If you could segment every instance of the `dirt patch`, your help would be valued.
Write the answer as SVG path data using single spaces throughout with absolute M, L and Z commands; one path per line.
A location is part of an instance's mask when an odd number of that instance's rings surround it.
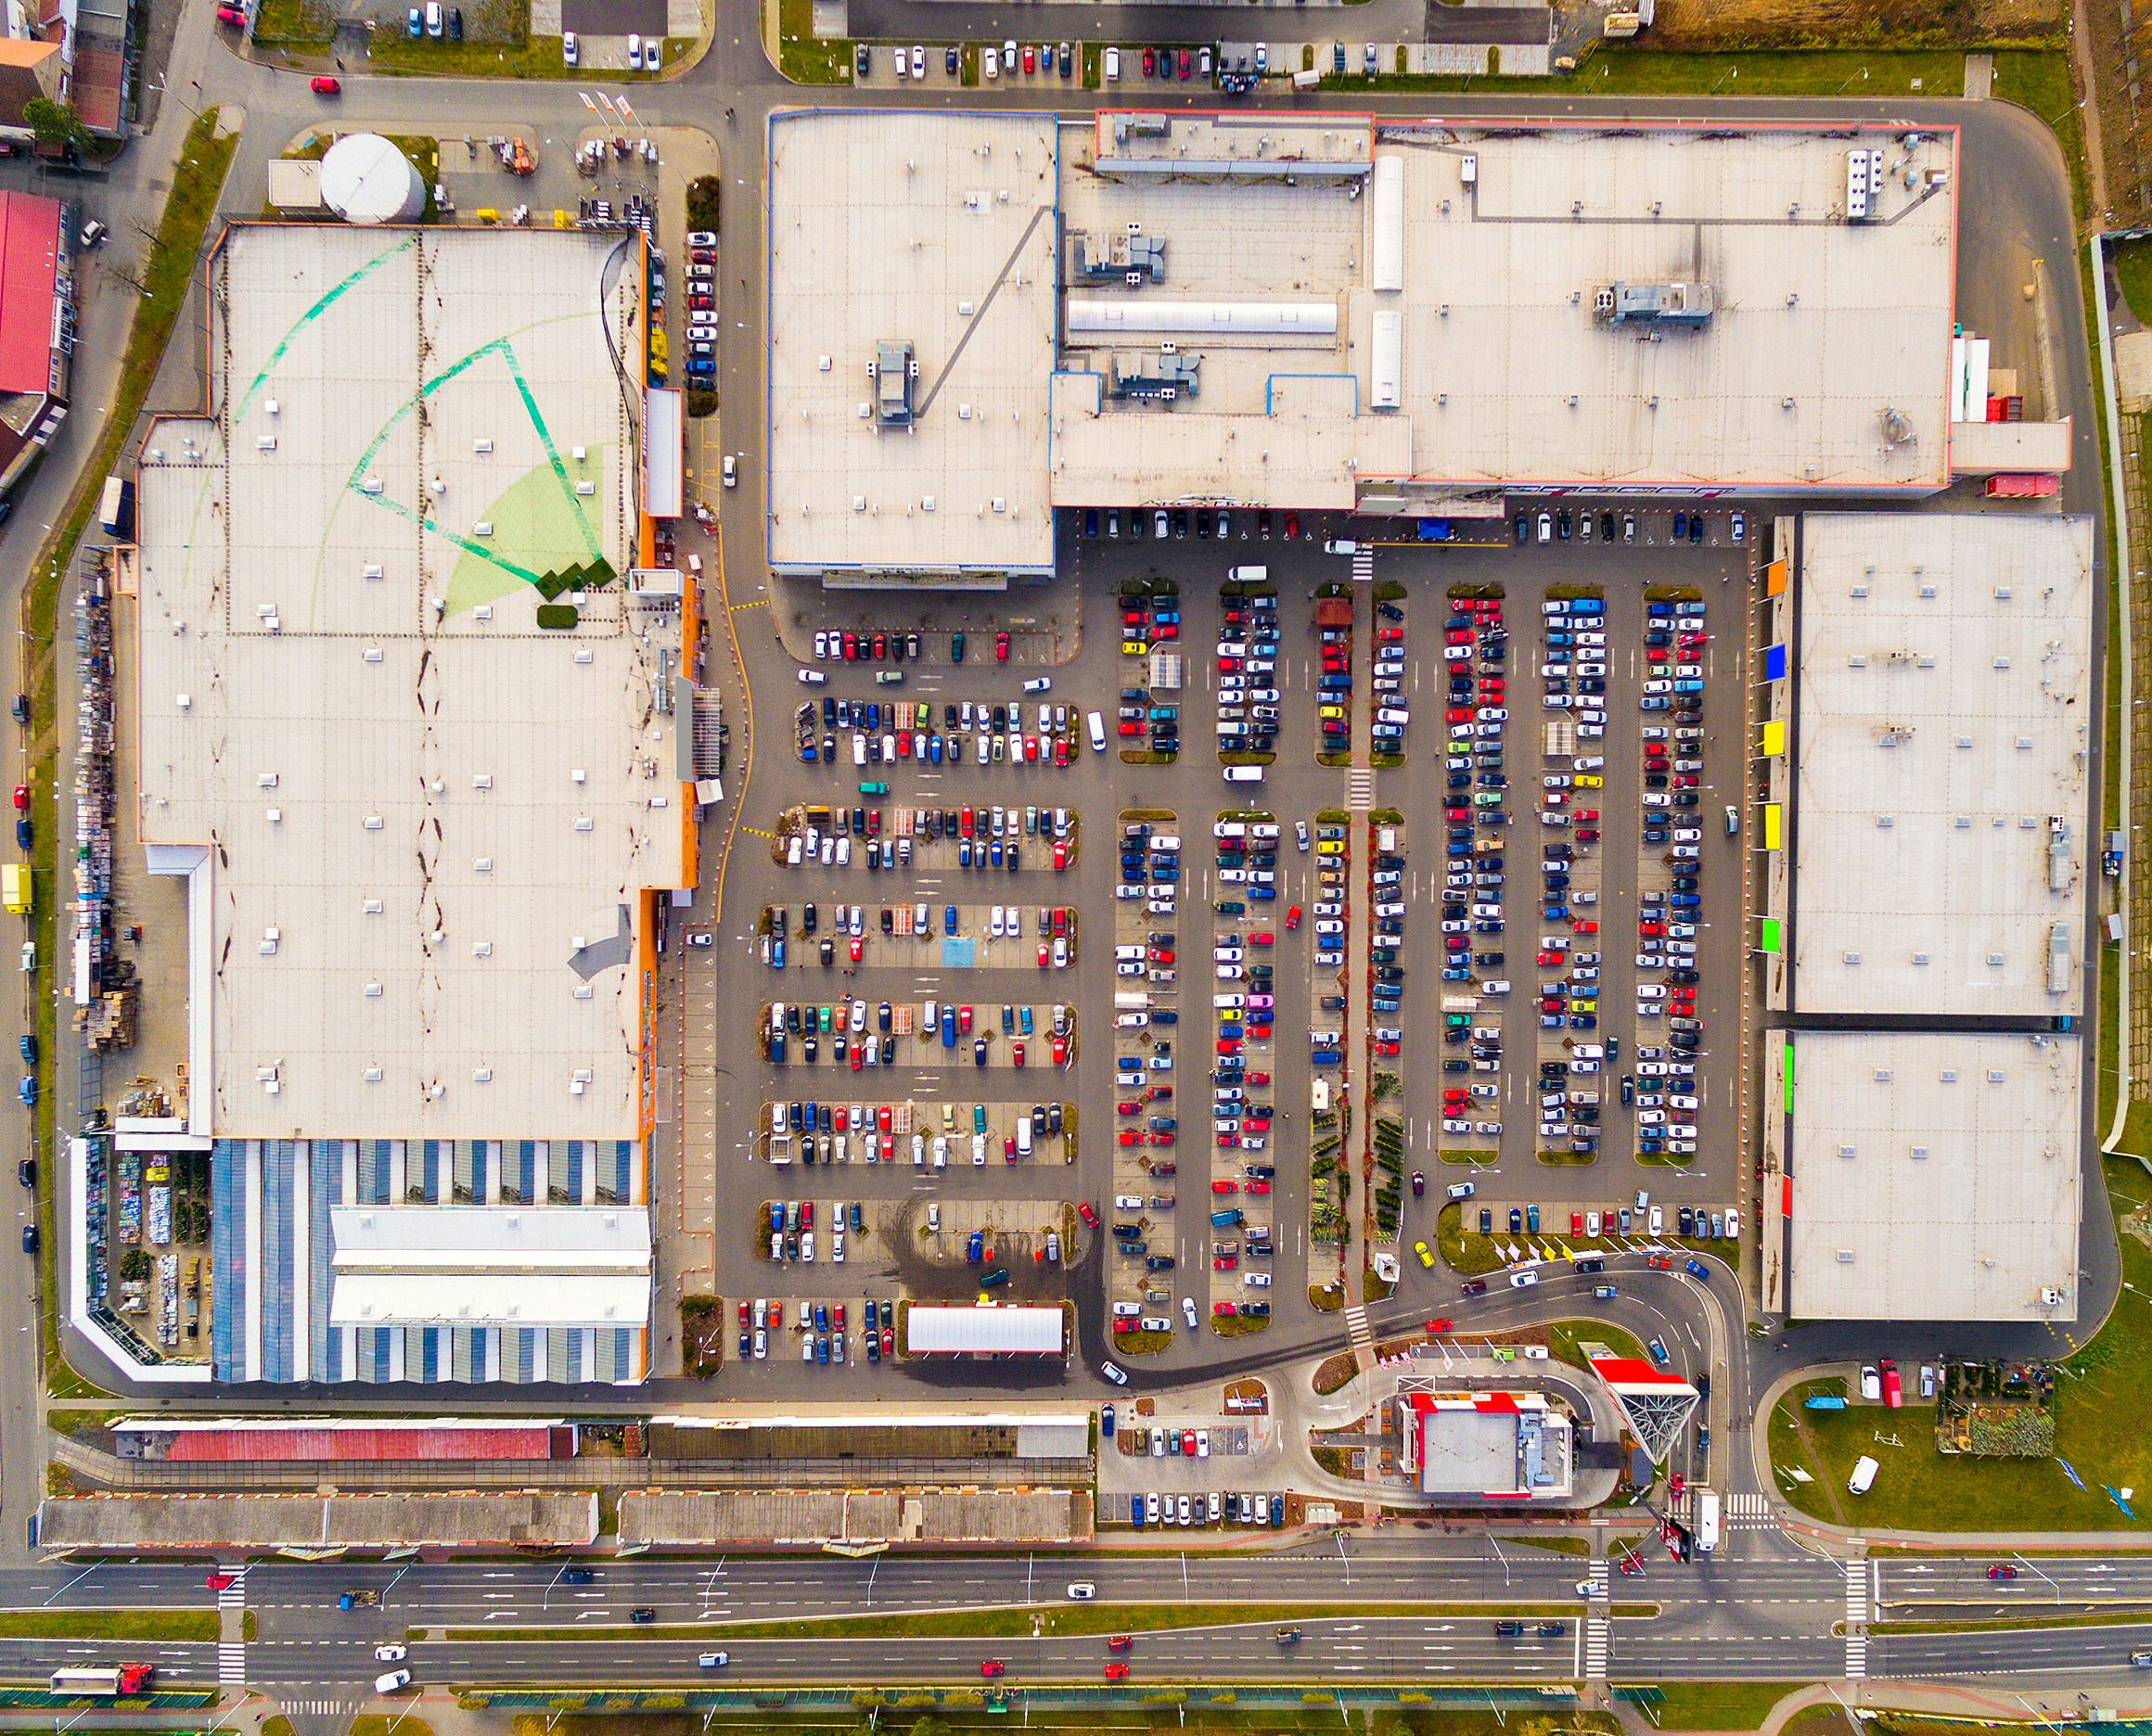
M 1639 45 L 1683 51 L 1873 45 L 1898 49 L 2054 40 L 2063 32 L 2066 12 L 2062 0 L 1661 0 L 1653 26 Z
M 1264 1382 L 1254 1378 L 1245 1378 L 1228 1384 L 1223 1392 L 1224 1407 L 1228 1414 L 1260 1415 L 1268 1413 L 1268 1392 Z
M 1312 1384 L 1317 1395 L 1328 1395 L 1342 1389 L 1357 1372 L 1357 1356 L 1353 1351 L 1336 1353 L 1325 1359 L 1314 1372 Z

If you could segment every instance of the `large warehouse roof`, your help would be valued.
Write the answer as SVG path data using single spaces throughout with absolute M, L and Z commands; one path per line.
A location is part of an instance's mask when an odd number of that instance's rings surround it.
M 1065 1347 L 1065 1311 L 1061 1307 L 989 1306 L 944 1307 L 914 1305 L 907 1310 L 907 1345 L 911 1354 L 1061 1354 Z
M 1055 124 L 1050 115 L 823 111 L 779 114 L 770 121 L 768 556 L 779 571 L 1048 573 L 1053 569 L 1053 524 L 1045 495 L 1047 381 L 1055 361 Z
M 1800 1012 L 2045 1015 L 2082 1011 L 2088 824 L 2088 763 L 2094 696 L 2090 670 L 2092 526 L 2088 518 L 1992 514 L 1805 515 L 1800 584 L 1792 1003 Z
M 2082 1048 L 2075 1036 L 1807 1031 L 1785 1038 L 1790 1048 L 1791 1312 L 1806 1319 L 2069 1320 L 2076 1318 L 2079 1236 Z
M 692 811 L 675 777 L 674 713 L 652 706 L 680 669 L 678 614 L 624 594 L 634 542 L 636 464 L 614 352 L 640 346 L 634 296 L 609 283 L 621 237 L 589 232 L 235 226 L 213 257 L 213 417 L 160 420 L 147 440 L 140 474 L 140 824 L 157 871 L 192 871 L 193 1131 L 228 1138 L 633 1138 L 640 1135 L 640 894 L 681 883 Z M 581 612 L 570 630 L 539 625 L 538 606 L 561 591 Z

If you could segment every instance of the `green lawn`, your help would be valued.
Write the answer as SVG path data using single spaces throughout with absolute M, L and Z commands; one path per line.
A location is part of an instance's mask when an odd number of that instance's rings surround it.
M 457 78 L 574 79 L 580 82 L 657 83 L 656 75 L 618 70 L 570 69 L 565 66 L 559 35 L 529 36 L 512 43 L 462 42 L 409 37 L 404 32 L 385 29 L 374 34 L 369 50 L 371 70 L 387 73 L 412 73 Z M 695 37 L 667 37 L 663 45 L 666 65 L 677 64 L 695 49 Z
M 1779 1484 L 1782 1494 L 1815 1517 L 1837 1521 L 1822 1483 L 1829 1483 L 1849 1520 L 1900 1528 L 1978 1531 L 2128 1529 L 2133 1524 L 2101 1491 L 2101 1484 L 2132 1487 L 2143 1494 L 2152 1487 L 2152 1437 L 2143 1421 L 2152 1410 L 2152 1360 L 2146 1348 L 2152 1333 L 2152 1252 L 2125 1233 L 2120 1244 L 2125 1287 L 2102 1332 L 2065 1363 L 2056 1397 L 2056 1455 L 2074 1467 L 2088 1487 L 2080 1491 L 2053 1462 L 1943 1456 L 1934 1449 L 1931 1410 L 1916 1402 L 1892 1413 L 1874 1405 L 1801 1413 L 1817 1449 L 1813 1458 L 1801 1451 L 1791 1431 L 1791 1410 L 1809 1388 L 1799 1388 L 1779 1402 L 1770 1422 L 1774 1464 L 1796 1463 L 1823 1482 Z M 2144 1201 L 2152 1184 L 2133 1161 L 2110 1159 L 2104 1164 L 2111 1197 L 2132 1207 Z M 1864 1452 L 1877 1458 L 1882 1467 L 1871 1493 L 1858 1499 L 1844 1492 L 1853 1462 Z M 1877 1434 L 1901 1441 L 1896 1447 L 1877 1443 Z
M 133 1640 L 212 1641 L 219 1638 L 218 1612 L 202 1609 L 120 1610 L 67 1608 L 42 1608 L 33 1610 L 0 1611 L 0 1636 L 11 1638 L 60 1638 Z
M 1657 1706 L 1645 1708 L 1646 1714 L 1659 1728 L 1666 1730 L 1750 1730 L 1758 1729 L 1772 1707 L 1798 1689 L 1800 1684 L 1786 1682 L 1693 1682 L 1658 1684 L 1664 1698 Z
M 1578 1347 L 1582 1340 L 1604 1344 L 1620 1356 L 1641 1359 L 1647 1355 L 1643 1344 L 1632 1334 L 1618 1326 L 1589 1320 L 1563 1320 L 1552 1323 L 1549 1328 L 1549 1351 L 1552 1358 L 1581 1367 L 1584 1366 L 1584 1358 Z
M 812 33 L 813 0 L 778 0 L 779 61 L 781 73 L 794 82 L 808 83 L 849 83 L 852 80 L 852 43 L 846 40 L 817 40 Z

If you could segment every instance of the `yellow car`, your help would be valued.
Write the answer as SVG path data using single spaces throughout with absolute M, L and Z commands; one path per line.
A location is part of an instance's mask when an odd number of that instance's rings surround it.
M 1344 852 L 1344 841 L 1336 839 L 1318 840 L 1317 847 L 1318 853 L 1326 856 L 1341 856 Z
M 1424 1268 L 1431 1269 L 1435 1262 L 1428 1244 L 1423 1241 L 1415 1243 L 1415 1251 Z
M 1576 786 L 1594 788 L 1603 787 L 1604 780 L 1601 775 L 1587 773 L 1575 776 L 1573 782 Z
M 1318 719 L 1341 720 L 1346 717 L 1346 709 L 1341 706 L 1325 705 L 1318 708 Z
M 1121 650 L 1125 655 L 1138 656 L 1146 655 L 1149 648 L 1147 644 L 1139 640 L 1128 639 L 1121 642 Z

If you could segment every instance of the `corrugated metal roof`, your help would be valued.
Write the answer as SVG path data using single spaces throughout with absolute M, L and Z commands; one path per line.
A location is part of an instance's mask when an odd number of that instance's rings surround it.
M 427 1462 L 545 1460 L 551 1457 L 550 1431 L 544 1427 L 495 1427 L 481 1425 L 455 1428 L 304 1428 L 287 1430 L 243 1428 L 189 1431 L 174 1436 L 163 1458 L 180 1462 Z
M 60 206 L 54 200 L 17 192 L 0 193 L 0 392 L 44 393 L 49 381 L 53 306 Z
M 1058 1307 L 914 1307 L 908 1312 L 907 1342 L 913 1354 L 1060 1354 L 1064 1347 L 1064 1310 Z

